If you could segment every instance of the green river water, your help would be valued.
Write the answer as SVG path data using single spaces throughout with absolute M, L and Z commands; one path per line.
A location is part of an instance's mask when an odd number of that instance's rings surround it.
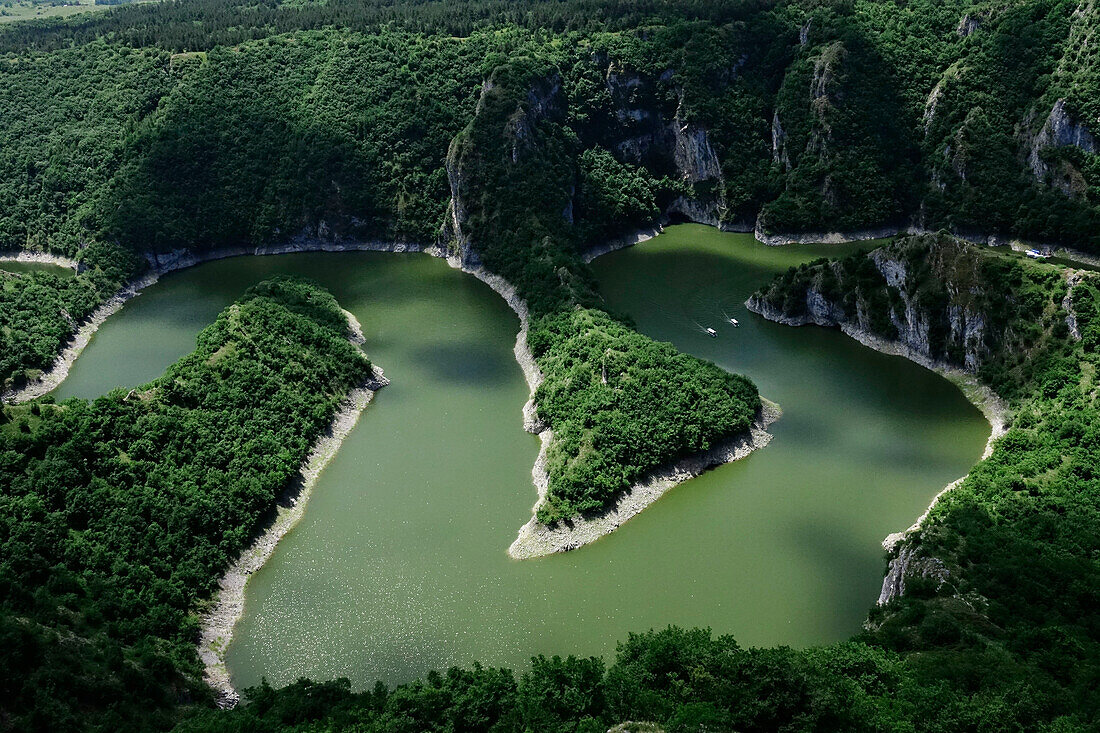
M 393 382 L 378 395 L 318 482 L 303 519 L 247 586 L 245 613 L 226 658 L 236 684 L 247 687 L 265 676 L 273 684 L 347 676 L 357 685 L 408 680 L 435 668 L 480 662 L 522 669 L 532 653 L 610 654 L 627 633 L 672 624 L 709 626 L 748 645 L 805 645 L 835 641 L 853 634 L 878 594 L 883 568 L 882 537 L 909 525 L 938 491 L 979 459 L 989 428 L 978 411 L 947 381 L 904 360 L 875 353 L 833 330 L 777 326 L 747 312 L 742 303 L 753 289 L 790 265 L 870 245 L 765 247 L 744 236 L 683 224 L 640 246 L 605 256 L 594 264 L 609 308 L 633 317 L 641 331 L 749 376 L 785 410 L 768 448 L 679 486 L 617 532 L 578 551 L 532 561 L 512 561 L 505 553 L 536 498 L 529 476 L 539 441 L 522 430 L 520 412 L 528 390 L 511 351 L 519 322 L 499 297 L 479 281 L 427 256 L 374 253 L 305 254 L 220 260 L 167 276 L 105 322 L 56 395 L 90 397 L 149 380 L 193 347 L 195 334 L 250 285 L 275 273 L 299 273 L 323 283 L 363 324 L 369 354 Z M 724 313 L 740 320 L 740 329 L 723 322 Z M 717 339 L 702 332 L 707 325 L 720 331 Z

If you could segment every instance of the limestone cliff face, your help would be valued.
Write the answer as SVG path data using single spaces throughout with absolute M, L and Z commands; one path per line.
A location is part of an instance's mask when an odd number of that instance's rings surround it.
M 656 75 L 646 75 L 599 56 L 593 60 L 602 70 L 605 94 L 603 107 L 592 112 L 593 121 L 577 130 L 583 145 L 601 145 L 622 162 L 645 167 L 656 176 L 667 176 L 686 185 L 691 193 L 676 198 L 668 205 L 666 213 L 677 213 L 691 220 L 727 228 L 749 229 L 725 221 L 727 209 L 721 163 L 705 126 L 686 118 L 681 91 L 674 83 L 672 69 Z M 487 156 L 491 156 L 495 165 L 511 166 L 520 171 L 526 156 L 538 154 L 540 125 L 548 121 L 566 123 L 568 100 L 559 75 L 552 73 L 531 80 L 521 95 L 494 79 L 484 81 L 471 125 L 451 142 L 445 163 L 451 195 L 439 237 L 464 263 L 475 264 L 477 256 L 471 244 L 470 222 L 480 205 L 477 200 L 481 187 L 475 184 Z M 485 138 L 475 141 L 472 130 L 483 124 L 500 131 L 489 146 L 504 145 L 503 156 L 484 148 Z M 559 209 L 564 222 L 573 223 L 575 186 L 568 186 L 569 198 L 561 200 Z M 741 57 L 728 72 L 734 75 L 745 59 Z M 504 108 L 502 98 L 509 97 Z
M 470 221 L 473 214 L 485 207 L 481 198 L 486 176 L 510 176 L 521 170 L 527 157 L 537 154 L 540 143 L 538 130 L 541 122 L 561 117 L 564 110 L 560 76 L 552 74 L 535 79 L 520 95 L 491 78 L 483 82 L 473 119 L 468 127 L 451 141 L 445 164 L 451 196 L 440 231 L 440 240 L 466 269 L 477 268 L 481 263 L 471 238 Z M 561 215 L 564 220 L 572 221 L 572 201 L 562 201 Z M 476 134 L 487 129 L 493 145 L 484 145 L 484 137 Z
M 904 594 L 907 582 L 911 582 L 915 578 L 920 578 L 934 582 L 939 586 L 948 581 L 950 574 L 945 564 L 939 558 L 922 556 L 919 547 L 904 545 L 889 563 L 877 603 L 879 606 L 885 605 Z
M 722 224 L 727 210 L 721 164 L 704 126 L 684 118 L 682 92 L 673 83 L 673 72 L 670 68 L 653 78 L 608 61 L 605 83 L 611 105 L 611 112 L 616 124 L 609 127 L 615 131 L 604 143 L 622 162 L 645 166 L 659 175 L 667 175 L 688 184 L 713 184 L 707 194 L 679 198 L 670 205 L 670 213 L 678 213 L 692 220 L 717 226 Z M 670 110 L 663 91 L 669 91 L 677 101 L 676 106 Z M 746 60 L 742 57 L 730 72 L 734 72 Z
M 782 164 L 787 172 L 791 170 L 791 163 L 787 147 L 787 134 L 781 123 L 778 110 L 773 113 L 771 128 L 773 163 Z
M 1044 124 L 1031 141 L 1028 152 L 1027 161 L 1035 177 L 1042 181 L 1048 181 L 1054 186 L 1068 195 L 1078 195 L 1085 187 L 1083 175 L 1067 162 L 1063 162 L 1058 166 L 1051 166 L 1043 157 L 1043 152 L 1051 148 L 1074 147 L 1088 153 L 1095 154 L 1098 150 L 1096 139 L 1092 133 L 1086 126 L 1071 118 L 1067 111 L 1065 99 L 1059 99 L 1054 105 Z
M 1095 48 L 1100 39 L 1100 8 L 1094 0 L 1081 0 L 1070 18 L 1070 32 L 1063 47 L 1063 55 L 1052 76 L 1052 93 L 1059 96 L 1046 114 L 1048 100 L 1033 107 L 1021 126 L 1021 137 L 1027 164 L 1038 181 L 1044 182 L 1070 197 L 1082 199 L 1088 188 L 1084 172 L 1064 154 L 1053 160 L 1043 154 L 1062 148 L 1076 148 L 1084 153 L 1097 154 L 1098 148 L 1094 131 L 1100 129 L 1100 102 L 1088 90 L 1094 89 L 1093 82 L 1096 73 Z
M 990 355 L 986 319 L 969 284 L 944 282 L 946 301 L 933 306 L 924 298 L 922 284 L 909 272 L 910 262 L 907 252 L 889 248 L 881 248 L 867 255 L 875 270 L 863 269 L 859 280 L 870 285 L 843 299 L 840 294 L 854 278 L 837 263 L 827 263 L 811 276 L 800 294 L 779 299 L 776 291 L 755 293 L 748 303 L 750 309 L 772 320 L 792 325 L 812 324 L 829 327 L 839 327 L 849 334 L 892 342 L 911 358 L 925 364 L 939 364 L 976 372 Z
M 1082 337 L 1073 295 L 1085 276 L 1079 272 L 1061 273 L 1046 265 L 1025 262 L 945 234 L 926 234 L 907 237 L 862 255 L 790 269 L 751 297 L 748 308 L 771 320 L 792 325 L 814 324 L 841 328 L 843 332 L 880 351 L 900 355 L 931 368 L 952 372 L 966 384 L 968 393 L 990 421 L 993 439 L 1003 435 L 1011 419 L 1007 406 L 992 389 L 1010 396 L 1015 385 L 1036 379 L 1033 365 Z M 931 508 L 908 529 L 890 536 L 884 544 L 890 559 L 878 604 L 885 605 L 907 592 L 907 587 L 943 586 L 954 595 L 960 567 L 929 530 L 937 522 Z M 936 499 L 959 486 L 961 480 L 948 485 Z M 992 442 L 987 444 L 986 457 L 992 454 Z M 960 372 L 980 375 L 980 381 Z

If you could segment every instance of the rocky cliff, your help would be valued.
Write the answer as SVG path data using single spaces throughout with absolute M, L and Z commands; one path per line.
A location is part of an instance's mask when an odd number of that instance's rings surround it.
M 1082 338 L 1077 293 L 1083 274 L 1025 260 L 942 234 L 911 236 L 867 253 L 792 269 L 752 296 L 747 307 L 771 320 L 795 326 L 810 324 L 838 328 L 866 344 L 951 374 L 964 383 L 964 391 L 985 413 L 993 428 L 986 456 L 992 454 L 993 442 L 1008 428 L 1009 416 L 1005 401 L 1025 396 L 1051 362 Z M 920 531 L 932 507 L 908 530 L 889 536 L 884 545 L 891 558 L 878 603 L 883 606 L 903 594 L 915 579 L 938 587 L 950 581 L 954 568 L 923 548 Z M 960 484 L 955 481 L 936 497 L 933 504 Z
M 990 283 L 982 283 L 980 253 L 973 246 L 948 237 L 914 237 L 899 244 L 876 249 L 865 257 L 824 263 L 809 269 L 790 273 L 771 287 L 752 295 L 747 306 L 770 319 L 793 325 L 811 324 L 842 328 L 847 332 L 890 341 L 910 358 L 926 365 L 941 364 L 977 373 L 1006 337 L 1006 333 L 991 333 L 984 309 L 993 293 Z M 929 274 L 936 279 L 929 285 Z

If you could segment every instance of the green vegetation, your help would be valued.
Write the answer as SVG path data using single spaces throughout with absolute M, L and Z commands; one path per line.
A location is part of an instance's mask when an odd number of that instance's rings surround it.
M 649 471 L 747 430 L 761 403 L 754 384 L 699 359 L 680 354 L 669 344 L 658 344 L 592 306 L 598 302 L 590 272 L 578 253 L 593 231 L 619 231 L 631 222 L 650 222 L 660 213 L 655 199 L 676 186 L 666 179 L 659 181 L 640 168 L 618 163 L 608 152 L 592 147 L 576 158 L 580 133 L 570 125 L 562 77 L 541 61 L 522 59 L 497 67 L 483 87 L 474 118 L 455 139 L 448 156 L 448 171 L 454 193 L 448 232 L 455 247 L 513 283 L 531 311 L 528 342 L 545 379 L 534 396 L 538 417 L 554 432 L 547 459 L 548 488 L 537 518 L 547 524 L 605 510 L 630 486 Z M 581 178 L 581 215 L 593 217 L 575 225 L 571 198 L 578 172 Z
M 3 638 L 4 728 L 58 730 L 163 727 L 175 720 L 174 705 L 209 702 L 195 650 L 196 604 L 214 592 L 219 575 L 248 542 L 294 478 L 311 445 L 327 427 L 343 397 L 370 375 L 370 363 L 347 339 L 347 319 L 328 292 L 297 280 L 275 279 L 254 287 L 200 335 L 196 349 L 156 381 L 128 391 L 117 390 L 92 402 L 74 399 L 55 405 L 46 401 L 4 408 L 0 434 L 0 627 Z
M 670 344 L 654 342 L 595 310 L 578 310 L 538 321 L 529 343 L 546 377 L 535 396 L 539 416 L 553 426 L 554 436 L 546 460 L 549 479 L 547 501 L 538 511 L 540 521 L 551 522 L 581 513 L 598 512 L 652 468 L 713 446 L 716 435 L 735 435 L 747 430 L 761 404 L 755 386 L 745 377 L 732 375 L 707 362 L 677 352 Z
M 0 50 L 16 54 L 6 75 L 33 65 L 55 66 L 50 84 L 28 87 L 9 76 L 21 104 L 29 95 L 48 94 L 32 115 L 15 115 L 16 125 L 51 118 L 58 107 L 89 93 L 146 97 L 148 105 L 102 105 L 86 116 L 69 115 L 48 134 L 108 126 L 123 111 L 136 136 L 97 135 L 74 147 L 41 146 L 33 137 L 11 142 L 47 150 L 44 169 L 27 168 L 21 154 L 8 158 L 35 188 L 46 170 L 61 176 L 131 172 L 119 185 L 128 211 L 109 230 L 138 238 L 162 195 L 184 198 L 157 175 L 175 159 L 188 163 L 178 173 L 220 172 L 195 193 L 213 191 L 242 175 L 229 200 L 247 204 L 247 215 L 228 236 L 264 236 L 338 218 L 421 238 L 439 225 L 447 194 L 439 169 L 448 141 L 472 118 L 475 87 L 505 61 L 529 60 L 531 73 L 557 76 L 568 96 L 560 110 L 571 167 L 589 147 L 604 148 L 624 164 L 643 164 L 655 182 L 672 171 L 663 124 L 673 118 L 705 129 L 722 175 L 693 182 L 695 197 L 717 204 L 716 216 L 728 223 L 759 221 L 769 231 L 860 228 L 909 223 L 1097 246 L 1097 155 L 1088 145 L 1040 134 L 1056 101 L 1064 98 L 1068 123 L 1087 127 L 1096 118 L 1097 76 L 1089 50 L 1098 20 L 1095 6 L 1067 0 L 1037 0 L 1008 4 L 923 0 L 644 2 L 627 5 L 600 0 L 423 2 L 232 3 L 192 0 L 185 3 L 137 5 L 75 19 L 13 24 L 0 30 Z M 167 201 L 170 233 L 186 236 L 207 217 Z M 82 210 L 94 231 L 119 202 L 105 199 Z M 92 163 L 121 145 L 128 149 L 110 165 L 64 165 L 75 155 Z M 86 78 L 105 64 L 116 67 L 109 90 Z M 235 124 L 237 149 L 209 132 Z M 165 188 L 132 204 L 128 197 L 149 182 Z M 634 190 L 631 210 L 646 213 L 649 195 Z M 637 73 L 639 82 L 616 90 L 612 76 Z M 614 175 L 589 152 L 583 167 Z M 86 181 L 69 203 L 79 205 L 91 187 Z M 182 119 L 191 103 L 210 114 Z M 217 52 L 201 63 L 189 54 Z
M 15 273 L 0 270 L 0 392 L 19 387 L 48 369 L 79 323 L 83 322 L 97 307 L 119 290 L 122 285 L 139 267 L 139 260 L 130 251 L 97 243 L 82 252 L 82 265 L 87 269 L 74 277 L 64 277 L 50 272 L 34 271 Z
M 903 543 L 917 568 L 906 577 L 906 593 L 872 612 L 862 640 L 903 654 L 917 682 L 968 691 L 972 699 L 959 713 L 974 721 L 994 710 L 1007 729 L 1034 729 L 1046 716 L 1075 715 L 1078 722 L 1095 725 L 1099 714 L 1093 684 L 1100 672 L 1100 563 L 1100 486 L 1095 471 L 1097 451 L 1097 281 L 1090 275 L 1072 287 L 1071 306 L 1081 338 L 1074 338 L 1066 321 L 1067 274 L 1058 267 L 1026 261 L 940 235 L 910 238 L 866 254 L 791 270 L 755 296 L 793 318 L 804 314 L 807 289 L 814 289 L 842 311 L 836 321 L 859 324 L 888 339 L 899 336 L 894 324 L 926 323 L 930 356 L 950 364 L 974 368 L 981 379 L 1009 400 L 1016 417 L 989 457 L 938 502 L 919 531 Z M 964 343 L 950 321 L 960 315 L 981 324 Z M 907 273 L 899 284 L 888 285 L 883 271 L 895 271 L 899 262 Z M 875 308 L 893 315 L 888 319 L 868 315 Z
M 556 433 L 546 521 L 606 505 L 620 488 L 655 465 L 743 429 L 759 399 L 752 385 L 646 339 L 603 312 L 581 250 L 676 209 L 716 223 L 798 231 L 903 225 L 1032 238 L 1100 251 L 1100 164 L 1095 148 L 1097 6 L 1074 0 L 981 3 L 968 0 L 744 0 L 622 3 L 603 0 L 246 3 L 190 0 L 0 27 L 0 246 L 77 256 L 90 270 L 69 281 L 42 275 L 0 276 L 0 380 L 13 385 L 47 364 L 77 323 L 140 269 L 143 251 L 271 243 L 302 234 L 433 242 L 446 224 L 446 245 L 513 283 L 532 311 L 530 341 L 546 374 L 538 414 Z M 921 532 L 904 545 L 925 567 L 852 644 L 804 651 L 735 649 L 732 640 L 676 630 L 630 638 L 608 670 L 595 660 L 539 660 L 525 676 L 475 667 L 398 688 L 354 694 L 341 682 L 254 691 L 254 705 L 225 717 L 211 712 L 188 723 L 195 729 L 594 729 L 630 718 L 651 719 L 673 730 L 1089 730 L 1100 720 L 1094 688 L 1100 673 L 1095 405 L 1100 290 L 1089 280 L 1069 293 L 1081 339 L 1066 325 L 1062 274 L 940 239 L 907 241 L 887 251 L 907 272 L 903 286 L 891 285 L 873 259 L 859 257 L 789 273 L 762 297 L 789 315 L 800 316 L 811 286 L 844 317 L 886 338 L 902 337 L 903 302 L 926 318 L 929 355 L 970 368 L 1013 403 L 1017 417 L 991 457 L 935 508 Z M 0 601 L 4 646 L 0 726 L 36 728 L 168 727 L 210 697 L 197 680 L 192 612 L 234 552 L 244 545 L 344 393 L 366 375 L 367 362 L 345 342 L 336 304 L 312 287 L 281 282 L 256 290 L 204 332 L 197 352 L 150 386 L 100 399 L 5 408 L 0 432 Z
M 0 23 L 6 23 L 31 19 L 61 18 L 99 9 L 104 5 L 111 4 L 120 4 L 124 2 L 134 2 L 135 0 L 91 0 L 3 0 L 0 4 Z
M 927 335 L 916 333 L 909 343 L 918 348 L 924 347 L 931 360 L 975 369 L 981 380 L 1007 399 L 1026 398 L 1051 370 L 1059 371 L 1072 346 L 1062 306 L 1067 287 L 1062 270 L 1012 257 L 940 234 L 906 238 L 868 254 L 857 254 L 835 262 L 821 261 L 790 270 L 753 297 L 793 318 L 806 315 L 807 291 L 814 291 L 839 308 L 841 321 L 857 323 L 874 335 L 891 341 L 899 337 L 898 324 L 906 323 L 908 308 L 921 315 Z M 884 273 L 888 270 L 905 273 L 902 282 L 888 281 Z

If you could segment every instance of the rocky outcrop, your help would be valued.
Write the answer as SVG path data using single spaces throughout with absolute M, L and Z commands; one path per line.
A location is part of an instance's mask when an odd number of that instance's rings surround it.
M 86 269 L 80 261 L 71 258 L 44 252 L 35 252 L 24 250 L 0 253 L 0 261 L 47 264 L 55 265 L 71 269 L 79 273 Z
M 450 243 L 460 252 L 469 250 L 469 237 L 464 227 L 468 214 L 465 201 L 463 181 L 458 161 L 458 137 L 450 142 L 445 166 L 451 195 L 446 209 L 444 221 L 440 233 L 440 240 Z
M 847 52 L 842 43 L 838 41 L 825 48 L 815 60 L 810 83 L 810 98 L 812 102 L 823 99 L 836 98 L 839 92 L 835 83 L 838 66 L 843 63 L 847 56 Z
M 446 247 L 448 257 L 457 257 L 463 269 L 473 270 L 482 266 L 468 224 L 474 209 L 487 205 L 480 199 L 484 176 L 500 173 L 503 158 L 503 173 L 514 178 L 528 157 L 539 153 L 539 129 L 545 121 L 560 119 L 564 113 L 560 76 L 552 74 L 534 79 L 527 88 L 519 90 L 500 85 L 491 78 L 483 82 L 474 117 L 466 128 L 451 141 L 445 163 L 450 191 L 450 196 L 438 239 L 440 245 Z M 562 220 L 572 220 L 572 194 L 560 200 Z M 479 145 L 474 142 L 475 138 L 483 142 Z
M 773 321 L 796 326 L 811 324 L 832 327 L 883 353 L 902 356 L 941 374 L 958 385 L 966 397 L 980 409 L 992 427 L 982 458 L 991 456 L 994 442 L 1006 432 L 1011 415 L 1006 403 L 973 375 L 990 354 L 986 344 L 989 328 L 985 314 L 976 306 L 981 280 L 973 280 L 973 273 L 981 270 L 967 245 L 939 236 L 915 255 L 903 243 L 878 249 L 868 254 L 885 287 L 868 283 L 869 274 L 862 266 L 854 271 L 870 291 L 855 290 L 855 305 L 846 306 L 826 296 L 822 290 L 844 290 L 842 263 L 831 262 L 812 270 L 808 280 L 791 282 L 792 291 L 769 290 L 753 295 L 746 304 L 751 310 Z M 892 558 L 878 602 L 884 605 L 905 592 L 907 580 L 917 576 L 943 584 L 949 577 L 945 564 L 937 558 L 922 556 L 912 538 L 918 533 L 937 502 L 963 481 L 959 479 L 946 486 L 933 498 L 925 512 L 906 530 L 889 535 L 882 544 Z M 919 290 L 907 263 L 928 263 L 955 275 L 942 277 L 948 300 L 938 316 L 917 300 Z M 951 361 L 931 347 L 932 318 L 942 319 L 937 328 L 948 330 L 947 341 L 954 345 Z M 871 313 L 872 303 L 889 303 L 889 319 L 896 332 L 891 339 L 882 337 L 882 313 Z M 798 302 L 789 302 L 793 294 L 804 293 Z M 894 294 L 884 301 L 882 291 Z
M 894 350 L 902 352 L 910 359 L 931 368 L 960 368 L 969 373 L 975 373 L 989 353 L 986 343 L 986 323 L 983 314 L 966 304 L 966 298 L 955 299 L 946 306 L 947 343 L 957 346 L 963 356 L 962 363 L 948 364 L 941 353 L 934 350 L 931 341 L 932 317 L 915 299 L 904 261 L 885 248 L 879 248 L 869 255 L 890 290 L 896 293 L 899 303 L 889 311 L 888 318 L 897 332 L 892 341 Z M 862 302 L 851 312 L 847 312 L 838 304 L 825 297 L 815 285 L 806 289 L 804 308 L 797 316 L 782 312 L 755 295 L 747 303 L 750 309 L 772 320 L 791 325 L 812 324 L 840 328 L 849 334 L 866 334 L 866 338 L 878 338 L 872 325 L 873 315 Z
M 712 193 L 704 198 L 681 197 L 672 203 L 667 213 L 676 213 L 697 222 L 720 226 L 726 215 L 725 191 L 720 161 L 712 145 L 706 127 L 685 119 L 682 91 L 671 85 L 673 71 L 667 70 L 654 79 L 609 61 L 605 77 L 605 82 L 619 133 L 604 142 L 619 160 L 635 165 L 642 165 L 660 175 L 667 175 L 689 184 L 716 182 Z M 676 95 L 677 103 L 674 110 L 668 110 L 662 100 L 662 86 Z M 747 59 L 743 54 L 728 72 L 734 76 Z
M 906 582 L 911 582 L 915 577 L 935 582 L 938 588 L 949 580 L 950 574 L 946 566 L 939 558 L 922 556 L 919 547 L 907 545 L 901 547 L 897 555 L 889 561 L 887 571 L 877 603 L 880 607 L 905 594 Z
M 812 28 L 812 19 L 807 19 L 800 28 L 799 33 L 799 45 L 803 47 L 808 45 Z
M 935 86 L 926 99 L 925 108 L 922 118 L 926 135 L 934 119 L 941 99 L 943 95 L 943 89 L 944 79 L 941 79 Z
M 967 13 L 962 16 L 956 28 L 957 35 L 964 38 L 969 36 L 975 32 L 981 25 L 983 20 L 981 17 Z
M 994 442 L 1004 434 L 1012 416 L 1006 402 L 971 375 L 943 362 L 929 358 L 926 351 L 914 349 L 911 344 L 914 339 L 910 334 L 910 343 L 882 339 L 864 328 L 859 317 L 850 320 L 843 311 L 820 293 L 812 290 L 807 291 L 805 316 L 793 317 L 754 296 L 746 304 L 750 310 L 776 322 L 797 326 L 812 324 L 827 326 L 839 326 L 843 333 L 880 352 L 904 357 L 935 371 L 957 384 L 968 399 L 980 409 L 990 424 L 991 430 L 982 458 L 988 458 L 992 453 Z M 888 535 L 883 542 L 883 547 L 891 557 L 878 601 L 879 605 L 885 605 L 905 592 L 907 579 L 917 576 L 943 583 L 949 578 L 946 566 L 937 558 L 922 556 L 908 539 L 919 531 L 937 502 L 962 482 L 959 478 L 937 493 L 921 516 L 908 529 Z M 904 277 L 904 268 L 887 267 L 894 279 Z M 921 334 L 921 325 L 915 325 L 911 331 Z
M 918 229 L 912 227 L 908 228 L 903 228 L 895 226 L 844 232 L 806 232 L 794 234 L 767 232 L 761 218 L 758 218 L 753 230 L 754 237 L 763 244 L 770 246 L 782 246 L 792 244 L 836 244 L 877 239 L 884 239 L 904 233 L 919 233 Z
M 1073 306 L 1073 293 L 1075 286 L 1079 284 L 1084 278 L 1083 273 L 1071 271 L 1067 275 L 1067 287 L 1066 294 L 1062 301 L 1062 308 L 1067 314 L 1065 320 L 1071 338 L 1077 341 L 1081 341 L 1081 334 L 1078 326 L 1077 315 Z
M 783 165 L 786 171 L 790 171 L 792 167 L 787 148 L 787 135 L 782 126 L 779 116 L 778 109 L 773 114 L 773 118 L 771 126 L 772 150 L 773 163 Z
M 1067 163 L 1055 169 L 1044 159 L 1043 152 L 1051 148 L 1075 147 L 1087 153 L 1096 154 L 1098 149 L 1095 136 L 1085 125 L 1073 119 L 1066 111 L 1066 99 L 1059 99 L 1054 105 L 1043 126 L 1031 141 L 1027 157 L 1027 161 L 1034 175 L 1038 180 L 1047 181 L 1068 195 L 1077 195 L 1083 190 L 1084 182 L 1082 174 Z
M 561 77 L 556 74 L 538 80 L 528 91 L 524 104 L 520 105 L 508 120 L 504 131 L 505 137 L 511 143 L 511 160 L 513 164 L 519 163 L 524 154 L 532 150 L 535 144 L 535 133 L 537 125 L 542 121 L 560 113 L 562 104 L 559 95 L 561 88 Z
M 705 181 L 721 179 L 721 167 L 717 156 L 709 141 L 706 130 L 700 125 L 680 122 L 679 113 L 673 122 L 675 145 L 674 160 L 681 179 L 688 183 L 697 183 Z

